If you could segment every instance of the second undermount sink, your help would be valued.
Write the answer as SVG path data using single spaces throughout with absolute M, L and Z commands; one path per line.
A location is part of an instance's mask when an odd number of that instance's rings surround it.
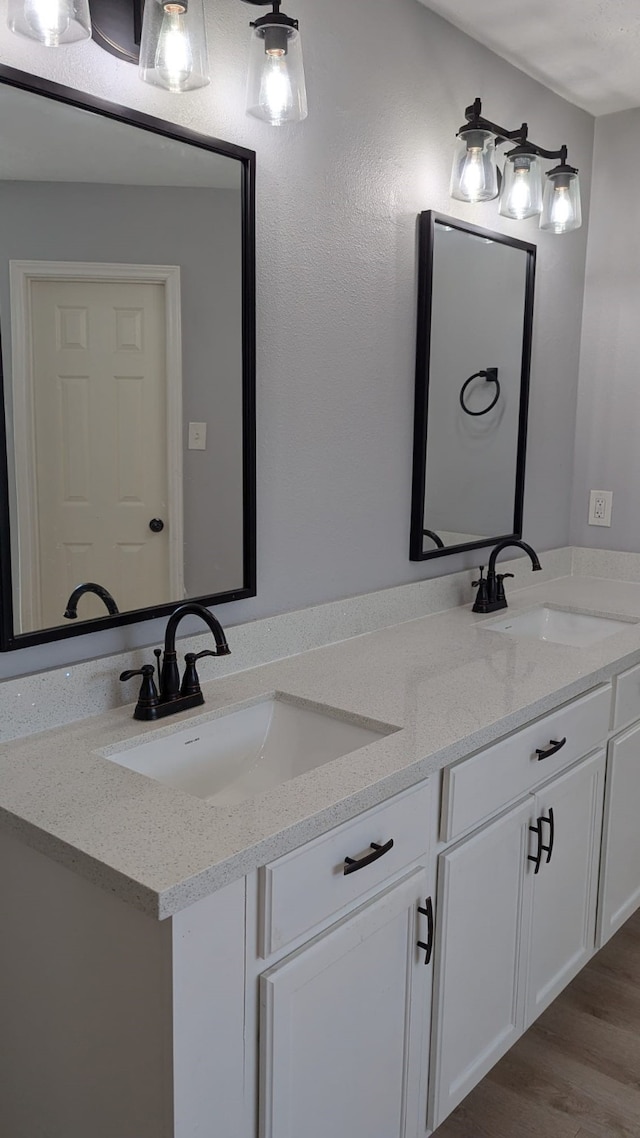
M 587 647 L 638 622 L 631 618 L 600 616 L 549 606 L 540 606 L 526 612 L 482 624 L 482 628 L 503 633 L 513 637 L 521 636 L 559 643 L 570 646 Z
M 349 720 L 333 709 L 323 710 L 289 701 L 281 696 L 273 696 L 218 717 L 194 720 L 187 725 L 149 740 L 106 748 L 98 752 L 101 756 L 127 768 L 218 805 L 236 804 L 340 757 L 347 755 L 397 730 L 389 725 L 364 726 Z

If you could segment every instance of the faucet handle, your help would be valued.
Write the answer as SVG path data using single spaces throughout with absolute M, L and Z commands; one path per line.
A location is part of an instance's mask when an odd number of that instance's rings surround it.
M 484 570 L 484 566 L 479 567 L 480 576 L 478 580 L 472 582 L 472 586 L 478 590 L 472 611 L 477 612 L 485 612 L 489 610 L 487 608 L 489 599 L 488 588 L 488 581 L 483 577 Z
M 210 656 L 214 657 L 218 655 L 217 651 L 208 650 L 204 650 L 199 653 L 189 652 L 185 654 L 185 669 L 180 690 L 180 696 L 197 695 L 201 690 L 199 677 L 196 668 L 196 662 L 203 657 Z
M 127 681 L 136 676 L 141 676 L 143 677 L 138 699 L 138 707 L 152 707 L 158 705 L 158 692 L 154 680 L 155 669 L 154 665 L 146 664 L 141 669 L 135 670 L 127 670 L 121 673 L 119 677 L 120 681 Z
M 496 602 L 504 602 L 504 607 L 506 607 L 506 598 L 504 588 L 504 580 L 507 578 L 513 578 L 514 574 L 512 573 L 496 574 Z

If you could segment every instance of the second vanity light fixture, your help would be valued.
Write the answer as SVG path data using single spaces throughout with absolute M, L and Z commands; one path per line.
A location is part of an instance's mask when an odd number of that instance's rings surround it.
M 116 5 L 113 0 L 9 0 L 8 25 L 14 33 L 35 40 L 47 47 L 57 47 L 94 37 L 99 44 L 120 58 L 138 63 L 140 79 L 175 93 L 191 91 L 210 83 L 204 8 L 204 0 L 122 0 Z M 252 30 L 247 91 L 247 113 L 273 125 L 304 120 L 307 115 L 306 89 L 298 22 L 280 11 L 281 0 L 244 0 L 249 3 L 273 10 L 251 23 Z M 114 27 L 122 30 L 125 47 Z
M 459 131 L 451 178 L 451 195 L 454 199 L 470 202 L 486 201 L 500 197 L 499 211 L 501 215 L 518 220 L 540 215 L 540 229 L 560 234 L 580 228 L 582 222 L 578 170 L 568 164 L 568 153 L 566 145 L 555 151 L 545 149 L 529 140 L 527 123 L 514 130 L 508 130 L 482 116 L 481 100 L 477 98 L 465 111 L 466 122 Z M 501 182 L 496 160 L 496 147 L 507 142 L 516 142 L 514 148 L 507 152 L 504 171 Z M 543 192 L 539 158 L 560 161 L 546 173 Z

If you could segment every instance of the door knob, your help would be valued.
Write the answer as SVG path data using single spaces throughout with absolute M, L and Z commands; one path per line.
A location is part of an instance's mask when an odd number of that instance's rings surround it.
M 150 530 L 155 533 L 160 533 L 164 528 L 164 522 L 158 518 L 154 518 L 150 520 L 149 525 Z

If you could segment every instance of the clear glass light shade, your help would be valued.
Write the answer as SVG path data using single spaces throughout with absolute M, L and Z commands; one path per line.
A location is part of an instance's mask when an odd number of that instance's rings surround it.
M 536 155 L 516 154 L 506 159 L 501 190 L 499 211 L 502 216 L 520 220 L 540 214 L 543 202 L 540 164 Z
M 452 170 L 450 193 L 453 198 L 468 202 L 486 201 L 498 197 L 498 181 L 495 151 L 495 138 L 488 130 L 470 129 L 461 131 L 457 140 Z
M 562 234 L 579 228 L 582 223 L 580 191 L 578 173 L 569 167 L 559 167 L 546 174 L 543 201 L 543 208 L 540 220 L 540 229 Z
M 247 113 L 275 126 L 285 123 L 302 121 L 308 114 L 303 61 L 300 35 L 297 29 L 279 24 L 258 26 L 252 30 L 247 88 Z
M 143 81 L 176 93 L 185 92 L 206 86 L 210 82 L 203 0 L 145 0 L 140 51 L 139 74 Z
M 48 47 L 55 47 L 87 39 L 91 37 L 91 23 L 88 0 L 9 0 L 8 11 L 8 25 L 11 31 L 17 34 L 34 40 Z

